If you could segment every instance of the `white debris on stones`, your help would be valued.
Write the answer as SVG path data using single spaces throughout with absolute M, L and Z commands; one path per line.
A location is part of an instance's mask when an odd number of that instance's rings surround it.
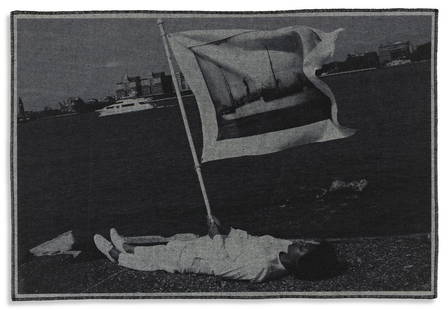
M 75 257 L 79 255 L 82 252 L 73 250 L 73 246 L 75 242 L 75 238 L 73 233 L 70 229 L 70 231 L 65 232 L 50 240 L 38 245 L 30 250 L 31 253 L 36 256 L 46 256 L 66 254 Z
M 365 179 L 360 179 L 362 180 L 347 182 L 340 180 L 334 180 L 330 186 L 328 190 L 328 192 L 333 192 L 341 190 L 349 190 L 357 192 L 361 192 L 367 187 L 368 183 L 369 182 Z

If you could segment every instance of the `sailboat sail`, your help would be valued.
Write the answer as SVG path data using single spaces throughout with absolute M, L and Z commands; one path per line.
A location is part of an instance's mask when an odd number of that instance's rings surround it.
M 333 52 L 338 31 L 327 33 L 311 28 L 298 26 L 284 28 L 272 31 L 238 30 L 190 31 L 170 34 L 168 38 L 177 61 L 198 102 L 202 123 L 204 142 L 202 162 L 231 157 L 265 154 L 308 143 L 327 141 L 347 137 L 353 134 L 354 130 L 340 126 L 337 117 L 337 104 L 331 91 L 314 73 Z

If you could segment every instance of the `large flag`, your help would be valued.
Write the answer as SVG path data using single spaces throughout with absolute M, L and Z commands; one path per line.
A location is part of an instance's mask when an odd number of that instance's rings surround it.
M 284 28 L 272 31 L 239 30 L 189 31 L 169 34 L 168 38 L 177 62 L 196 98 L 199 107 L 204 141 L 203 145 L 202 162 L 232 157 L 266 154 L 309 143 L 321 142 L 348 137 L 356 131 L 340 126 L 337 119 L 337 107 L 335 98 L 329 87 L 314 74 L 333 53 L 337 36 L 342 29 L 329 33 L 306 27 L 297 26 Z

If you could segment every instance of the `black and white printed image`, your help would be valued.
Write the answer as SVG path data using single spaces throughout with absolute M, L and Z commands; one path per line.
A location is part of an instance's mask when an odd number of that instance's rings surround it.
M 128 11 L 88 12 L 13 12 L 11 16 L 12 44 L 12 254 L 12 299 L 17 300 L 100 298 L 211 298 L 348 297 L 435 298 L 437 294 L 436 87 L 437 11 L 432 9 L 398 10 L 313 10 L 282 12 L 241 12 L 237 13 Z
M 202 45 L 192 49 L 197 56 L 197 60 L 211 95 L 217 115 L 217 121 L 219 128 L 218 139 L 233 138 L 259 134 L 267 132 L 296 127 L 319 120 L 330 118 L 330 100 L 317 89 L 309 81 L 303 72 L 303 48 L 300 36 L 295 32 L 286 28 L 284 32 L 277 31 L 273 33 L 268 31 L 256 32 L 243 32 L 239 35 L 232 34 L 230 38 L 221 40 L 211 45 Z M 221 49 L 226 52 L 221 55 L 215 52 Z M 213 55 L 207 57 L 207 53 Z

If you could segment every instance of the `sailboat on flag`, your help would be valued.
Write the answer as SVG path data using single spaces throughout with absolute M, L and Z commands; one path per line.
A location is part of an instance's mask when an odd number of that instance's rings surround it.
M 355 130 L 343 127 L 338 123 L 336 100 L 330 88 L 322 81 L 316 77 L 315 73 L 334 52 L 336 39 L 341 29 L 328 33 L 308 27 L 296 26 L 270 31 L 240 30 L 189 31 L 170 34 L 166 34 L 162 19 L 158 22 L 184 125 L 207 212 L 209 231 L 219 233 L 216 219 L 213 217 L 201 170 L 201 165 L 197 155 L 183 101 L 175 75 L 171 53 L 171 49 L 177 62 L 196 98 L 201 118 L 203 135 L 203 145 L 202 162 L 235 157 L 273 153 L 295 146 L 344 138 L 354 134 Z
M 202 123 L 203 139 L 202 162 L 234 157 L 266 154 L 305 144 L 326 141 L 348 137 L 356 132 L 352 129 L 342 127 L 337 120 L 337 106 L 335 97 L 329 87 L 314 74 L 333 53 L 337 36 L 342 29 L 327 33 L 309 27 L 295 26 L 269 31 L 245 30 L 203 30 L 172 33 L 167 35 L 170 46 L 177 62 L 196 98 Z

